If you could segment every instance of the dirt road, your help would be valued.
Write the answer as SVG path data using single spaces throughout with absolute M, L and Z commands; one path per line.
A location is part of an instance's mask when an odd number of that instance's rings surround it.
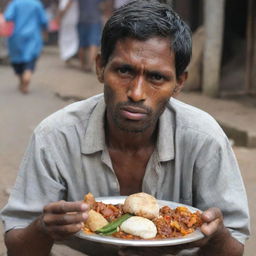
M 0 197 L 0 208 L 6 203 L 10 189 L 15 179 L 19 164 L 33 129 L 44 117 L 70 103 L 75 99 L 82 97 L 88 97 L 102 91 L 101 85 L 99 85 L 93 75 L 88 75 L 79 71 L 78 69 L 66 68 L 55 53 L 48 49 L 46 54 L 43 55 L 38 64 L 38 67 L 32 82 L 30 95 L 21 95 L 17 89 L 17 82 L 10 67 L 0 66 L 0 131 Z M 256 181 L 256 174 L 255 170 L 256 162 L 256 150 L 241 148 L 235 148 L 235 152 L 238 158 L 247 189 L 252 214 L 253 232 L 253 238 L 247 242 L 245 256 L 254 256 L 254 248 L 256 241 L 256 232 L 255 228 L 256 218 L 256 191 L 255 187 Z M 75 253 L 71 250 L 56 248 L 60 255 L 79 256 L 79 253 Z M 2 235 L 0 237 L 0 256 L 5 250 Z

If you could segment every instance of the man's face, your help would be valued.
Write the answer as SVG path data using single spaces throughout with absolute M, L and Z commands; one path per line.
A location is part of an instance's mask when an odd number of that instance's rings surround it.
M 116 46 L 105 67 L 101 67 L 99 57 L 97 60 L 97 71 L 100 81 L 104 83 L 104 90 L 105 100 L 107 107 L 107 120 L 116 127 L 124 131 L 131 132 L 144 132 L 148 127 L 154 128 L 160 115 L 162 114 L 169 99 L 173 94 L 174 90 L 177 86 L 174 55 L 170 48 L 170 43 L 168 39 L 159 37 L 155 37 L 145 41 L 141 41 L 131 38 L 127 38 L 116 43 Z

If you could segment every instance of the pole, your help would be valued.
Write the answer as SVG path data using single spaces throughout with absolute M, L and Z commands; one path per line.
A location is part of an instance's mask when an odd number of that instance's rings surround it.
M 224 18 L 225 0 L 204 0 L 204 15 L 205 37 L 206 35 L 204 50 L 203 65 L 202 86 L 203 90 L 203 94 L 213 97 L 219 97 L 219 88 L 220 76 L 221 62 L 222 52 L 223 38 L 224 22 Z

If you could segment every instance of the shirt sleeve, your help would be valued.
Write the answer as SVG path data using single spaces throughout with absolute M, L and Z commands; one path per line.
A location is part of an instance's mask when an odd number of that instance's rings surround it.
M 203 157 L 208 160 L 205 164 L 197 169 L 194 174 L 194 180 L 193 189 L 195 192 L 193 199 L 199 209 L 205 210 L 210 207 L 217 207 L 221 209 L 224 217 L 224 224 L 229 230 L 232 236 L 242 243 L 244 244 L 246 239 L 249 237 L 249 216 L 248 203 L 245 189 L 239 168 L 233 151 L 227 139 L 223 145 L 219 145 L 212 143 L 214 145 L 205 152 Z
M 40 2 L 39 5 L 40 3 L 40 8 L 38 9 L 39 19 L 40 23 L 43 28 L 46 28 L 48 24 L 48 21 L 46 13 L 44 8 L 42 4 Z
M 12 190 L 9 200 L 5 207 L 2 209 L 1 216 L 4 226 L 5 231 L 16 228 L 23 228 L 30 224 L 33 220 L 41 214 L 44 206 L 51 202 L 59 201 L 59 200 L 64 199 L 65 188 L 60 179 L 58 164 L 55 157 L 49 141 L 44 141 L 43 137 L 41 138 L 36 133 L 32 137 L 22 162 L 20 168 L 14 187 Z
M 10 2 L 12 3 L 9 3 L 4 13 L 4 17 L 6 21 L 14 21 L 15 17 L 15 12 L 16 6 L 15 2 Z

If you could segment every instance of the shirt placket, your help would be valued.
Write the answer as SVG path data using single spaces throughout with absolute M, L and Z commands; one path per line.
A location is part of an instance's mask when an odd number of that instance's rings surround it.
M 157 158 L 157 154 L 158 153 L 154 152 L 149 160 L 149 161 L 147 165 L 145 175 L 143 179 L 142 186 L 142 191 L 146 193 L 150 194 L 156 197 L 158 192 L 157 189 L 158 185 L 159 175 L 161 172 L 161 168 L 159 165 Z
M 119 195 L 120 195 L 120 186 L 116 175 L 113 168 L 109 153 L 106 146 L 102 152 L 101 160 L 102 162 L 108 170 L 109 176 L 110 181 L 109 188 L 114 194 Z

